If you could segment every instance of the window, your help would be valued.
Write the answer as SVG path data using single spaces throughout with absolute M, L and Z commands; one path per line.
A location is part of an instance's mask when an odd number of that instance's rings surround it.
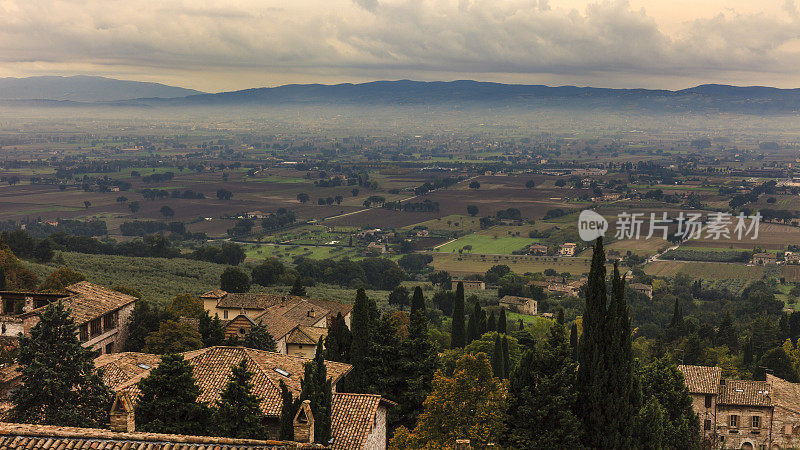
M 118 319 L 118 313 L 117 311 L 107 314 L 103 318 L 103 332 L 108 331 L 116 328 Z
M 102 319 L 98 318 L 93 320 L 90 323 L 90 335 L 91 337 L 95 337 L 101 334 L 102 333 L 101 328 L 101 320 Z
M 710 419 L 706 419 L 704 422 L 704 430 L 708 431 L 711 430 L 711 421 Z
M 89 335 L 88 324 L 82 324 L 80 327 L 80 339 L 83 343 L 89 339 Z
M 106 354 L 110 354 L 114 352 L 114 342 L 110 342 L 112 343 L 107 344 L 105 348 L 105 352 Z
M 760 428 L 761 418 L 760 416 L 752 416 L 752 427 L 755 428 Z
M 229 311 L 225 310 L 223 312 L 223 317 L 224 319 L 228 319 L 228 312 Z
M 732 427 L 738 427 L 739 417 L 738 415 L 730 415 L 729 418 L 729 426 Z
M 705 395 L 705 406 L 706 408 L 710 408 L 712 405 L 712 396 L 710 395 Z

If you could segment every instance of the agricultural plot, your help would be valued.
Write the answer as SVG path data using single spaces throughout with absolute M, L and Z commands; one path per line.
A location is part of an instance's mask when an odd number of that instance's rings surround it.
M 760 279 L 764 273 L 764 267 L 760 266 L 751 266 L 743 264 L 727 263 L 699 262 L 659 261 L 655 261 L 646 265 L 644 270 L 647 274 L 655 276 L 672 277 L 679 273 L 683 273 L 692 277 L 707 280 L 715 279 L 734 280 L 740 280 L 744 282 L 750 282 Z
M 538 240 L 526 237 L 522 237 L 502 235 L 487 235 L 475 233 L 460 238 L 454 241 L 437 248 L 438 252 L 459 252 L 459 250 L 468 253 L 495 254 L 511 254 L 512 252 L 520 250 L 531 244 L 538 242 Z
M 460 232 L 471 233 L 480 230 L 479 218 L 462 215 L 454 214 L 414 224 L 404 228 L 409 229 L 418 226 L 424 227 L 432 232 L 437 233 L 443 233 Z
M 574 275 L 588 273 L 590 261 L 584 258 L 562 258 L 507 255 L 499 256 L 493 256 L 474 254 L 467 254 L 461 255 L 457 254 L 435 253 L 432 265 L 436 270 L 444 270 L 457 275 L 465 275 L 477 273 L 484 273 L 493 266 L 499 264 L 508 265 L 515 273 L 542 272 L 550 267 L 560 273 L 567 272 Z
M 296 257 L 307 257 L 313 259 L 341 259 L 346 257 L 352 259 L 357 259 L 362 256 L 361 251 L 355 248 L 327 246 L 295 245 L 249 244 L 244 244 L 247 261 L 257 261 L 273 257 L 280 259 L 285 263 L 292 263 Z

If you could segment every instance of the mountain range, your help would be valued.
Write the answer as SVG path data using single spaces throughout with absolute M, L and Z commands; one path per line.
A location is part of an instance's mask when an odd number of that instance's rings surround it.
M 338 105 L 403 106 L 442 106 L 502 108 L 507 107 L 565 107 L 607 109 L 641 109 L 676 112 L 689 111 L 757 113 L 800 113 L 800 89 L 784 89 L 756 86 L 744 87 L 714 84 L 703 85 L 681 90 L 623 89 L 585 87 L 506 84 L 465 80 L 446 82 L 425 82 L 405 80 L 332 85 L 312 84 L 298 84 L 215 93 L 208 93 L 160 84 L 118 80 L 100 77 L 77 76 L 73 77 L 37 77 L 13 79 L 0 79 L 0 100 L 46 105 L 101 105 L 107 107 L 246 107 Z

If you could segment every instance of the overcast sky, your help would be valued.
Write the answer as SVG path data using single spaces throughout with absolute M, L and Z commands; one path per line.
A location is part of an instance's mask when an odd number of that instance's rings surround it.
M 359 82 L 380 79 L 452 80 L 461 79 L 556 85 L 570 84 L 616 87 L 682 88 L 704 83 L 800 87 L 800 0 L 641 0 L 615 1 L 545 0 L 0 0 L 0 76 L 66 75 L 87 74 L 166 83 L 208 91 L 217 91 L 295 83 Z

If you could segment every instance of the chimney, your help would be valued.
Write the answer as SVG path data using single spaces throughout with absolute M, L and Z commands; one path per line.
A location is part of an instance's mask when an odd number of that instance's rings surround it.
M 294 438 L 295 441 L 301 443 L 314 443 L 314 421 L 313 414 L 310 407 L 310 400 L 304 400 L 300 406 L 293 420 Z
M 454 447 L 454 450 L 470 450 L 472 447 L 469 439 L 457 439 Z
M 312 317 L 311 318 L 315 317 L 315 312 L 313 308 L 310 308 L 307 313 L 308 317 Z
M 118 392 L 116 396 L 110 412 L 110 430 L 117 432 L 126 432 L 130 433 L 135 431 L 135 423 L 134 410 L 127 392 Z

